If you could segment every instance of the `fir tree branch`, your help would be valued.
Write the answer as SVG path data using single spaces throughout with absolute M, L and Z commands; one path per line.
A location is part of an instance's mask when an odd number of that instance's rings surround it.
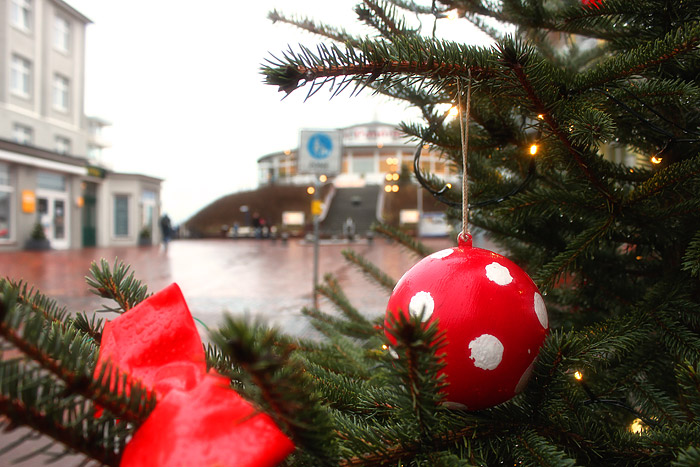
M 436 408 L 442 403 L 444 395 L 440 392 L 446 387 L 444 376 L 440 376 L 439 372 L 444 366 L 444 362 L 440 361 L 435 354 L 446 344 L 444 333 L 439 333 L 436 321 L 426 325 L 423 321 L 423 310 L 415 316 L 402 313 L 387 316 L 388 321 L 385 329 L 396 342 L 394 346 L 399 358 L 388 363 L 388 370 L 403 381 L 403 387 L 409 399 L 409 403 L 404 417 L 413 416 L 417 424 L 418 432 L 422 440 L 430 439 L 431 433 L 435 431 L 437 426 Z
M 655 173 L 650 179 L 636 187 L 628 196 L 624 203 L 626 205 L 631 205 L 659 195 L 670 189 L 674 189 L 680 186 L 685 182 L 700 177 L 700 156 L 696 156 L 692 159 L 675 163 Z
M 4 279 L 0 278 L 0 290 L 5 290 L 4 294 L 11 294 L 17 302 L 19 304 L 29 307 L 33 312 L 42 314 L 47 323 L 56 323 L 65 329 L 69 326 L 73 326 L 80 331 L 94 339 L 96 343 L 100 343 L 102 325 L 104 320 L 93 317 L 90 321 L 84 313 L 79 313 L 73 318 L 68 318 L 68 311 L 66 307 L 59 307 L 57 303 L 52 299 L 48 298 L 37 290 L 28 288 L 27 284 L 21 282 L 16 282 L 10 279 Z
M 46 414 L 26 406 L 18 401 L 0 395 L 0 413 L 5 414 L 13 420 L 21 421 L 21 424 L 28 426 L 40 433 L 49 436 L 67 446 L 72 450 L 79 452 L 93 459 L 99 460 L 102 464 L 115 467 L 119 467 L 121 455 L 113 450 L 94 442 L 94 438 L 90 435 L 80 438 L 76 436 L 75 430 L 70 429 Z
M 533 60 L 531 50 L 523 49 L 516 41 L 509 41 L 498 46 L 503 60 L 507 66 L 511 69 L 531 103 L 533 114 L 540 115 L 552 132 L 566 149 L 584 175 L 609 202 L 613 202 L 614 198 L 610 190 L 594 173 L 584 159 L 582 153 L 570 142 L 570 135 L 563 130 L 550 111 L 550 105 L 539 95 L 526 71 L 525 66 L 534 67 L 529 61 Z
M 314 383 L 306 373 L 300 362 L 292 358 L 292 346 L 284 345 L 284 341 L 275 331 L 258 324 L 250 324 L 244 319 L 236 319 L 226 316 L 222 327 L 212 335 L 212 341 L 230 358 L 232 363 L 241 368 L 240 376 L 246 379 L 241 391 L 266 410 L 291 437 L 299 449 L 315 458 L 320 465 L 331 465 L 335 462 L 337 446 L 334 438 L 332 425 L 327 413 L 321 407 L 317 392 L 313 390 Z
M 143 422 L 155 404 L 154 397 L 137 384 L 127 384 L 125 376 L 108 366 L 103 367 L 98 378 L 93 378 L 92 372 L 95 367 L 99 348 L 92 339 L 69 324 L 51 322 L 47 323 L 43 312 L 23 304 L 18 300 L 19 292 L 8 283 L 0 291 L 0 336 L 26 355 L 34 362 L 62 380 L 68 391 L 81 395 L 98 403 L 122 419 L 139 424 Z
M 317 23 L 310 19 L 306 18 L 289 17 L 275 9 L 268 13 L 268 18 L 274 23 L 280 22 L 288 24 L 307 31 L 314 34 L 328 38 L 341 43 L 353 43 L 356 39 L 344 30 L 333 28 L 327 25 Z
M 388 291 L 392 291 L 396 283 L 394 279 L 390 277 L 361 255 L 357 254 L 354 250 L 345 249 L 341 253 L 347 261 L 359 267 L 364 274 L 373 280 L 373 282 Z
M 371 327 L 352 321 L 345 319 L 340 319 L 318 309 L 304 307 L 301 311 L 303 315 L 307 316 L 312 320 L 311 323 L 315 328 L 330 338 L 337 333 L 343 334 L 353 338 L 366 338 L 376 334 L 375 330 Z M 321 285 L 317 288 L 321 291 Z
M 355 48 L 347 48 L 344 52 L 336 46 L 319 45 L 317 55 L 301 45 L 301 52 L 297 54 L 291 49 L 284 53 L 282 59 L 272 56 L 262 70 L 267 84 L 278 86 L 280 90 L 289 93 L 308 83 L 317 83 L 310 89 L 309 95 L 315 93 L 326 83 L 341 79 L 333 95 L 338 94 L 352 82 L 356 82 L 356 90 L 363 82 L 370 83 L 382 77 L 381 86 L 390 86 L 398 82 L 415 81 L 409 75 L 438 80 L 466 76 L 468 69 L 476 80 L 484 79 L 495 72 L 484 64 L 492 58 L 488 56 L 478 59 L 471 49 L 452 43 L 433 41 L 414 36 L 407 38 L 401 37 L 392 42 L 362 40 L 357 43 Z
M 71 320 L 71 324 L 78 330 L 93 338 L 97 345 L 101 344 L 102 330 L 104 326 L 105 318 L 99 318 L 94 314 L 89 318 L 85 312 L 80 312 Z
M 567 249 L 556 256 L 546 265 L 540 269 L 534 279 L 536 283 L 540 284 L 541 290 L 546 290 L 554 285 L 557 279 L 575 264 L 576 260 L 582 255 L 591 250 L 599 239 L 608 233 L 614 221 L 614 217 L 611 215 L 602 221 L 595 223 L 589 228 L 574 238 L 568 245 Z
M 692 467 L 700 465 L 700 449 L 695 446 L 688 446 L 680 451 L 677 458 L 671 465 L 673 467 Z
M 120 312 L 125 312 L 134 307 L 149 296 L 146 286 L 134 278 L 134 272 L 129 273 L 130 266 L 126 265 L 117 259 L 115 259 L 112 269 L 109 264 L 105 259 L 101 259 L 99 267 L 95 262 L 92 263 L 89 271 L 91 276 L 86 276 L 87 284 L 94 289 L 92 292 L 101 297 L 113 299 L 119 305 L 120 309 L 116 309 L 108 308 L 107 311 Z
M 695 277 L 700 277 L 700 230 L 695 233 L 686 250 L 683 260 L 682 269 Z
M 363 0 L 364 7 L 359 4 L 355 10 L 361 20 L 378 30 L 383 36 L 391 40 L 392 37 L 409 34 L 415 34 L 415 32 L 406 28 L 405 21 L 397 15 L 396 8 L 386 1 L 378 2 L 374 0 Z
M 341 310 L 348 320 L 363 326 L 370 332 L 374 331 L 373 327 L 369 320 L 365 317 L 355 308 L 352 305 L 345 294 L 338 280 L 334 275 L 329 273 L 324 276 L 325 285 L 321 285 L 318 287 L 318 291 L 328 298 L 332 300 L 335 305 Z
M 59 307 L 54 300 L 47 297 L 35 289 L 28 289 L 28 285 L 20 281 L 16 282 L 8 278 L 6 279 L 0 278 L 0 290 L 6 290 L 14 295 L 17 302 L 21 304 L 29 307 L 35 312 L 41 313 L 48 322 L 56 322 L 62 325 L 66 320 L 68 313 L 66 307 Z
M 384 223 L 375 223 L 371 226 L 371 230 L 395 241 L 419 258 L 423 258 L 434 252 L 423 244 L 415 240 L 415 239 L 399 229 Z
M 555 448 L 550 444 L 549 440 L 544 438 L 537 433 L 527 429 L 522 435 L 516 435 L 516 439 L 520 442 L 516 446 L 515 452 L 521 454 L 517 457 L 523 459 L 524 463 L 528 465 L 569 467 L 576 465 L 576 461 L 560 450 Z
M 643 41 L 638 46 L 614 55 L 579 77 L 580 88 L 605 88 L 609 83 L 613 83 L 622 79 L 643 75 L 649 70 L 654 70 L 665 63 L 675 60 L 680 60 L 682 56 L 694 52 L 700 43 L 700 25 L 696 22 L 684 24 L 661 37 L 649 42 Z

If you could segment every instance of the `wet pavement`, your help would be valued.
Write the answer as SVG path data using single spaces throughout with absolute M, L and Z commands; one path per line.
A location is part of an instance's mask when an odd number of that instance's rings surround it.
M 215 239 L 211 240 L 180 240 L 172 242 L 166 252 L 160 247 L 89 248 L 78 250 L 35 252 L 0 252 L 0 276 L 23 280 L 71 311 L 93 311 L 101 308 L 103 303 L 110 303 L 89 292 L 85 279 L 92 262 L 104 258 L 112 265 L 116 258 L 131 266 L 134 276 L 148 286 L 149 292 L 155 292 L 174 282 L 178 283 L 193 315 L 207 327 L 216 327 L 224 313 L 237 314 L 247 313 L 287 333 L 302 336 L 311 336 L 315 333 L 299 310 L 313 306 L 312 284 L 313 276 L 313 245 L 297 239 L 281 241 L 246 239 Z M 368 317 L 382 316 L 389 296 L 388 292 L 371 282 L 355 266 L 348 263 L 340 253 L 345 249 L 351 249 L 363 256 L 397 281 L 419 258 L 402 247 L 381 238 L 370 243 L 365 240 L 348 243 L 324 243 L 319 248 L 319 279 L 329 272 L 336 276 L 352 304 Z M 17 458 L 46 443 L 38 440 L 28 442 L 0 457 L 0 466 L 9 465 Z M 435 251 L 454 246 L 449 238 L 424 239 L 425 244 Z M 17 430 L 8 434 L 0 434 L 0 449 L 27 431 Z M 82 457 L 70 456 L 50 465 L 61 467 L 79 465 Z M 15 465 L 26 467 L 44 464 L 46 458 L 41 455 Z M 329 312 L 333 307 L 321 297 L 320 307 Z M 198 324 L 202 338 L 206 339 L 207 332 L 203 325 Z M 52 451 L 61 451 L 57 445 Z
M 107 301 L 91 293 L 85 279 L 91 264 L 104 258 L 112 265 L 117 258 L 131 267 L 135 277 L 147 285 L 150 292 L 155 292 L 174 282 L 178 283 L 194 316 L 210 327 L 216 326 L 224 313 L 248 313 L 292 334 L 304 333 L 305 320 L 298 319 L 302 308 L 312 306 L 313 245 L 298 239 L 283 241 L 245 239 L 216 239 L 212 240 L 182 240 L 171 242 L 166 253 L 161 246 L 109 248 L 90 248 L 78 250 L 0 253 L 0 275 L 25 281 L 72 311 L 94 311 Z M 403 248 L 382 238 L 370 243 L 366 241 L 322 243 L 319 249 L 319 280 L 327 273 L 335 274 L 354 306 L 369 316 L 383 314 L 388 295 L 385 291 L 367 280 L 357 267 L 348 263 L 340 253 L 346 248 L 364 256 L 392 278 L 397 279 L 419 259 Z M 453 246 L 448 238 L 424 239 L 426 245 L 435 250 Z M 321 308 L 328 307 L 321 299 Z

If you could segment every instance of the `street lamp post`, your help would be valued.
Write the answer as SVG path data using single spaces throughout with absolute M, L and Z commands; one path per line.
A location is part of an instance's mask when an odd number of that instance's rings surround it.
M 311 206 L 311 211 L 313 218 L 314 253 L 313 256 L 313 273 L 312 284 L 314 308 L 318 309 L 318 294 L 317 290 L 319 271 L 319 257 L 320 217 L 322 213 L 322 206 L 320 188 L 321 190 L 321 183 L 325 183 L 328 179 L 324 174 L 319 177 L 314 177 L 314 186 L 307 190 L 313 194 Z
M 320 186 L 318 178 L 315 178 L 315 188 L 314 197 L 312 203 L 313 226 L 314 236 L 313 283 L 313 294 L 314 308 L 318 310 L 318 293 L 317 289 L 319 272 L 319 229 L 321 209 L 320 190 Z

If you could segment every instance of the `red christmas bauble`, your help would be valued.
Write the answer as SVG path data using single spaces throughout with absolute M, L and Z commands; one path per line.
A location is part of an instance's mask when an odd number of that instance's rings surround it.
M 582 0 L 582 5 L 585 7 L 594 7 L 598 9 L 600 9 L 600 8 L 602 4 L 602 0 Z
M 548 318 L 545 304 L 535 284 L 523 270 L 502 255 L 472 246 L 471 236 L 464 239 L 460 234 L 459 246 L 428 255 L 406 272 L 394 288 L 388 304 L 385 326 L 389 325 L 388 316 L 402 313 L 423 314 L 423 320 L 438 320 L 439 329 L 445 333 L 446 344 L 436 351 L 446 364 L 442 370 L 447 380 L 446 397 L 447 401 L 464 405 L 469 410 L 477 410 L 493 406 L 508 400 L 523 390 L 532 371 L 534 361 L 548 332 Z

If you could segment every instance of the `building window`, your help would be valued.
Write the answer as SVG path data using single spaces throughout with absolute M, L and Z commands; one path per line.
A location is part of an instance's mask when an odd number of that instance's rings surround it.
M 51 190 L 53 191 L 66 192 L 66 176 L 57 173 L 41 171 L 37 173 L 37 184 L 39 189 Z
M 102 125 L 99 124 L 93 121 L 92 120 L 89 124 L 88 128 L 90 135 L 96 138 L 97 138 L 101 137 L 102 129 Z
M 62 136 L 55 136 L 55 151 L 60 154 L 70 154 L 71 150 L 71 140 Z
M 121 237 L 128 236 L 129 232 L 129 209 L 128 207 L 129 199 L 128 195 L 114 195 L 114 236 Z
M 68 20 L 61 16 L 55 16 L 54 21 L 54 29 L 53 44 L 56 50 L 67 53 L 70 49 L 70 24 Z
M 31 94 L 31 62 L 23 57 L 16 55 L 12 56 L 11 66 L 10 89 L 13 94 L 28 98 Z
M 33 144 L 33 131 L 31 127 L 25 125 L 19 124 L 14 124 L 13 129 L 13 140 L 20 144 L 29 145 Z
M 55 74 L 54 77 L 53 102 L 53 107 L 57 110 L 64 112 L 68 111 L 69 95 L 69 79 L 59 74 Z
M 13 26 L 25 31 L 30 31 L 32 24 L 32 7 L 31 0 L 12 0 L 11 5 L 11 21 Z
M 89 144 L 91 145 L 88 145 L 87 153 L 88 157 L 91 161 L 98 161 L 101 157 L 101 147 L 95 145 Z
M 352 165 L 352 173 L 359 174 L 363 175 L 376 172 L 375 165 L 374 157 L 370 155 L 362 155 L 360 156 L 353 154 Z
M 10 234 L 12 226 L 12 204 L 13 190 L 10 183 L 9 165 L 0 162 L 0 241 L 6 240 L 10 239 Z

